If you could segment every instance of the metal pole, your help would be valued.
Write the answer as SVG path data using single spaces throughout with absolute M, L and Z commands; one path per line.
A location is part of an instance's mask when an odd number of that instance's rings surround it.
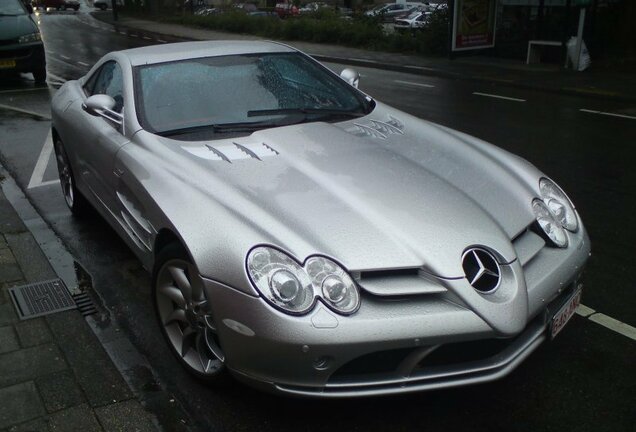
M 586 9 L 585 7 L 581 7 L 580 12 L 578 29 L 577 36 L 577 42 L 575 52 L 575 57 L 573 60 L 574 70 L 579 72 L 579 65 L 582 46 L 582 42 L 584 26 L 585 21 Z

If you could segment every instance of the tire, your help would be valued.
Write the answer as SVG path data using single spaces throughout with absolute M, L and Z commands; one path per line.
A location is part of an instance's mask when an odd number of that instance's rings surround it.
M 210 306 L 196 269 L 182 246 L 178 243 L 171 243 L 158 252 L 153 273 L 152 284 L 153 303 L 161 331 L 171 350 L 181 365 L 192 375 L 205 382 L 219 386 L 227 383 L 228 375 L 225 365 L 225 357 L 221 348 Z
M 81 192 L 77 189 L 75 180 L 70 162 L 61 140 L 57 138 L 54 143 L 54 147 L 56 158 L 59 177 L 63 195 L 66 203 L 73 215 L 79 217 L 86 216 L 90 210 L 90 205 Z
M 41 68 L 37 69 L 32 72 L 34 77 L 34 81 L 37 83 L 45 83 L 46 81 L 47 72 L 45 66 Z

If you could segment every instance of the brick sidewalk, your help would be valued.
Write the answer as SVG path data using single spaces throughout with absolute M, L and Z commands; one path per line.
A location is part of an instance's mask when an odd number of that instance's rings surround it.
M 73 310 L 22 321 L 17 316 L 7 288 L 33 282 L 53 279 L 57 277 L 33 237 L 0 190 L 0 431 L 152 431 L 157 430 L 153 416 L 143 408 L 111 361 L 79 311 Z

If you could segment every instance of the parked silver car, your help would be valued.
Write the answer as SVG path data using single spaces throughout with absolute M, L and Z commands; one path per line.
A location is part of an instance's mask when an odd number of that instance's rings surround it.
M 106 54 L 83 78 L 65 83 L 52 100 L 54 144 L 64 197 L 71 211 L 80 216 L 88 204 L 96 208 L 153 274 L 152 294 L 160 326 L 172 351 L 187 370 L 204 380 L 217 381 L 228 371 L 241 380 L 270 391 L 302 396 L 339 397 L 398 393 L 478 383 L 504 377 L 542 343 L 560 332 L 581 299 L 580 273 L 590 254 L 590 241 L 575 208 L 562 190 L 535 167 L 518 157 L 478 139 L 390 108 L 357 89 L 359 75 L 348 68 L 339 77 L 305 54 L 273 42 L 221 41 L 157 45 Z

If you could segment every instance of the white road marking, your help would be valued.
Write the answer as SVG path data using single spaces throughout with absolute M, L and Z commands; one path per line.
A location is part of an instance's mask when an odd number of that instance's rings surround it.
M 89 64 L 84 62 L 78 61 L 77 63 L 85 67 L 89 67 L 90 66 Z
M 595 313 L 588 318 L 589 320 L 601 325 L 613 331 L 629 338 L 636 341 L 636 328 L 601 313 Z
M 1 104 L 0 103 L 0 108 L 8 110 L 10 110 L 33 116 L 39 117 L 44 119 L 49 120 L 51 119 L 50 115 L 37 112 L 7 105 Z
M 413 82 L 400 80 L 394 80 L 394 82 L 401 84 L 410 85 L 414 86 L 430 88 L 434 88 L 435 86 L 430 84 L 420 83 Z
M 594 114 L 609 116 L 629 119 L 636 120 L 636 116 L 632 116 L 628 115 L 620 114 L 606 112 L 594 110 L 584 109 L 580 109 L 581 112 L 584 112 Z
M 167 41 L 159 39 L 156 40 L 160 43 L 167 43 Z
M 59 183 L 60 180 L 43 182 L 43 178 L 51 156 L 53 152 L 53 143 L 51 130 L 49 132 L 45 140 L 39 156 L 31 176 L 27 189 L 30 189 L 55 183 Z
M 136 34 L 131 34 L 128 36 L 135 37 L 140 37 Z
M 153 40 L 151 38 L 146 36 L 142 36 L 143 39 L 148 40 Z
M 126 35 L 126 32 L 121 31 L 117 32 L 122 35 Z
M 71 60 L 71 58 L 67 56 L 63 55 L 60 55 L 60 57 L 66 60 Z
M 576 313 L 581 316 L 586 317 L 587 317 L 595 313 L 596 312 L 592 309 L 582 304 L 580 304 L 576 310 Z
M 512 101 L 519 102 L 526 102 L 526 100 L 524 99 L 515 98 L 504 96 L 492 94 L 478 92 L 474 92 L 471 94 L 475 95 L 493 98 Z

